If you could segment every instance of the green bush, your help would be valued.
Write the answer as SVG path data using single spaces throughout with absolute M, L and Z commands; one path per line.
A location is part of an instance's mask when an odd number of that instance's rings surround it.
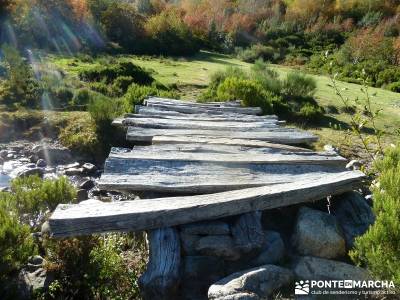
M 50 90 L 50 97 L 55 108 L 62 108 L 67 106 L 70 104 L 74 94 L 71 89 L 70 89 L 66 87 L 58 87 L 58 88 Z
M 217 92 L 217 90 L 219 86 L 225 79 L 229 77 L 233 77 L 245 79 L 248 79 L 248 75 L 241 69 L 236 67 L 229 67 L 224 70 L 218 71 L 212 74 L 211 76 L 209 85 L 207 89 L 201 94 L 200 99 L 199 97 L 200 102 L 207 101 L 207 100 L 218 101 Z
M 297 97 L 309 97 L 314 95 L 316 88 L 316 83 L 315 79 L 311 77 L 298 72 L 292 72 L 288 73 L 286 78 L 283 82 L 282 91 L 284 95 L 290 98 Z
M 90 102 L 88 108 L 90 115 L 95 124 L 97 138 L 100 144 L 102 149 L 97 149 L 104 154 L 109 151 L 112 146 L 118 146 L 124 140 L 116 129 L 112 124 L 112 122 L 115 118 L 124 114 L 125 110 L 124 103 L 122 99 L 112 99 L 107 97 L 103 95 L 98 94 L 93 97 Z
M 176 99 L 180 97 L 176 92 L 172 91 L 165 90 L 161 90 L 155 87 L 155 85 L 149 86 L 143 86 L 135 84 L 129 85 L 129 87 L 124 97 L 125 106 L 126 110 L 130 112 L 134 111 L 134 106 L 142 104 L 144 99 L 150 96 L 156 96 L 168 98 L 172 98 Z
M 276 95 L 280 95 L 281 93 L 282 87 L 282 83 L 277 72 L 268 67 L 268 65 L 261 60 L 257 60 L 253 66 L 252 65 L 251 74 L 251 78 L 256 81 L 260 83 L 266 91 L 268 91 Z
M 297 116 L 301 118 L 303 121 L 313 123 L 320 121 L 324 113 L 323 109 L 317 105 L 308 102 L 301 106 L 300 110 L 297 114 Z
M 376 216 L 375 222 L 366 233 L 355 240 L 355 246 L 350 255 L 354 262 L 360 265 L 366 266 L 377 279 L 384 280 L 393 280 L 398 287 L 400 284 L 400 225 L 399 217 L 400 213 L 400 144 L 397 147 L 388 149 L 385 154 L 384 158 L 376 162 L 376 168 L 379 173 L 376 184 L 373 189 L 373 209 Z
M 251 46 L 251 47 L 244 50 L 238 52 L 238 58 L 246 62 L 248 62 L 252 63 L 259 59 L 261 59 L 267 61 L 273 61 L 275 57 L 275 53 L 277 50 L 270 46 L 267 46 L 259 44 L 256 44 Z
M 258 106 L 262 108 L 264 113 L 273 113 L 273 103 L 275 96 L 267 92 L 263 88 L 258 82 L 246 79 L 242 79 L 234 77 L 228 77 L 220 84 L 217 90 L 217 99 L 222 101 L 237 100 L 241 100 L 245 106 L 251 106 L 253 107 Z
M 40 107 L 40 102 L 42 94 L 42 90 L 39 84 L 35 79 L 31 67 L 19 53 L 17 49 L 7 45 L 3 45 L 1 49 L 7 72 L 5 81 L 0 81 L 0 102 L 6 105 L 14 108 L 20 106 L 32 108 L 36 108 Z
M 90 82 L 89 84 L 89 88 L 93 91 L 100 93 L 106 96 L 111 96 L 113 93 L 112 87 L 111 89 L 110 86 L 103 82 Z
M 114 82 L 117 78 L 122 76 L 127 77 L 132 77 L 134 82 L 138 84 L 145 85 L 150 85 L 154 80 L 149 73 L 140 67 L 136 65 L 131 62 L 119 62 L 114 64 L 97 66 L 82 70 L 79 74 L 80 79 L 85 81 L 92 82 L 96 81 L 99 82 L 105 82 L 106 84 L 110 84 Z
M 76 90 L 71 102 L 72 107 L 73 106 L 76 106 L 76 108 L 81 107 L 82 109 L 86 107 L 89 103 L 91 99 L 93 94 L 89 89 L 85 88 L 81 88 L 81 89 Z
M 17 270 L 28 261 L 29 257 L 35 254 L 36 248 L 32 239 L 29 226 L 21 223 L 13 212 L 0 203 L 0 294 L 8 280 L 8 275 Z M 0 193 L 0 202 L 4 196 Z
M 400 93 L 400 80 L 399 82 L 395 82 L 391 83 L 385 87 L 387 88 L 387 89 L 394 92 Z
M 107 235 L 76 238 L 60 240 L 45 239 L 46 258 L 48 262 L 48 268 L 53 271 L 56 280 L 47 293 L 41 296 L 45 299 L 139 299 L 139 293 L 137 281 L 140 274 L 144 271 L 146 255 L 144 247 L 144 240 L 138 237 L 134 237 L 124 234 L 107 234 Z M 129 254 L 133 254 L 131 259 L 127 260 L 125 259 Z M 125 250 L 135 248 L 134 252 Z
M 120 76 L 116 78 L 113 83 L 113 92 L 114 90 L 117 95 L 117 96 L 121 96 L 126 93 L 127 90 L 130 85 L 135 82 L 134 78 L 131 76 Z
M 14 179 L 11 183 L 11 189 L 12 193 L 2 193 L 0 201 L 7 207 L 9 211 L 14 211 L 21 219 L 25 224 L 31 224 L 32 226 L 36 226 L 40 225 L 49 210 L 54 210 L 59 203 L 70 203 L 74 201 L 76 197 L 76 190 L 64 176 L 56 180 L 46 179 L 43 180 L 37 176 L 31 176 L 27 177 Z

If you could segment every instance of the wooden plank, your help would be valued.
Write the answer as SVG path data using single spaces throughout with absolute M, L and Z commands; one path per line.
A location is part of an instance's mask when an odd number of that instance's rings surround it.
M 193 161 L 144 160 L 123 159 L 110 157 L 106 161 L 103 174 L 98 182 L 100 189 L 116 191 L 142 191 L 164 193 L 189 194 L 201 194 L 268 185 L 293 182 L 310 177 L 320 176 L 345 170 L 342 166 L 307 164 L 298 165 L 294 164 L 257 164 Z
M 257 122 L 228 122 L 230 121 L 222 122 L 205 121 L 187 120 L 175 120 L 167 119 L 145 118 L 127 118 L 122 121 L 123 126 L 132 126 L 144 128 L 167 129 L 197 129 L 220 130 L 237 130 L 241 131 L 256 130 L 264 130 L 267 128 L 282 128 L 275 121 Z
M 208 102 L 195 102 L 195 100 L 180 100 L 168 98 L 152 97 L 148 98 L 144 100 L 144 105 L 153 104 L 159 104 L 178 105 L 182 106 L 203 107 L 207 108 L 212 107 L 241 107 L 241 101 L 239 100 L 234 101 Z
M 154 136 L 152 140 L 153 145 L 160 145 L 183 144 L 201 144 L 208 145 L 212 147 L 221 146 L 232 146 L 248 148 L 257 148 L 274 149 L 284 151 L 305 152 L 309 151 L 310 153 L 312 150 L 304 148 L 289 145 L 274 143 L 270 143 L 265 141 L 251 140 L 239 139 L 210 137 L 192 136 Z
M 146 106 L 156 108 L 163 110 L 174 111 L 182 113 L 191 114 L 205 113 L 209 114 L 218 115 L 226 113 L 233 113 L 249 115 L 262 115 L 262 110 L 258 107 L 197 107 L 178 105 L 172 105 L 157 103 L 148 103 Z
M 319 152 L 314 152 L 309 149 L 302 148 L 298 147 L 275 144 L 271 144 L 274 146 L 268 147 L 252 147 L 236 145 L 222 145 L 216 144 L 194 143 L 178 144 L 180 143 L 174 143 L 170 144 L 156 144 L 148 146 L 136 146 L 132 149 L 135 151 L 140 150 L 140 151 L 161 152 L 177 152 L 200 153 L 209 153 L 232 154 L 245 154 L 249 155 L 256 154 L 281 153 L 286 153 L 290 152 L 294 154 L 298 154 L 307 153 L 311 155 L 310 153 L 314 153 L 318 155 Z M 337 155 L 336 153 L 332 152 L 323 152 L 327 155 Z M 114 152 L 119 152 L 117 151 L 111 151 Z
M 135 108 L 135 114 L 127 114 L 124 116 L 128 117 L 139 114 L 142 115 L 152 115 L 156 117 L 163 117 L 167 116 L 172 117 L 178 116 L 188 118 L 201 118 L 209 120 L 220 120 L 225 121 L 228 119 L 232 120 L 234 119 L 243 120 L 247 120 L 251 121 L 254 120 L 261 121 L 267 119 L 277 119 L 277 116 L 273 115 L 266 115 L 262 116 L 252 115 L 247 115 L 236 113 L 227 112 L 227 113 L 210 114 L 198 112 L 199 113 L 188 114 L 166 109 L 159 109 L 159 108 L 136 105 Z
M 149 255 L 149 261 L 146 270 L 142 276 L 140 277 L 138 282 L 140 287 L 141 295 L 144 300 L 151 300 L 162 299 L 166 300 L 171 299 L 176 299 L 179 285 L 181 257 L 180 252 L 180 243 L 178 231 L 174 228 L 160 228 L 158 229 L 152 230 L 148 233 Z
M 60 204 L 50 218 L 49 222 L 52 234 L 56 237 L 62 237 L 84 235 L 114 231 L 138 231 L 173 226 L 206 220 L 218 219 L 224 217 L 241 214 L 253 211 L 270 209 L 319 200 L 331 195 L 341 194 L 356 188 L 364 177 L 364 173 L 357 171 L 347 171 L 338 173 L 325 174 L 321 176 L 284 184 L 269 186 L 205 195 L 165 198 L 146 200 L 125 201 L 108 203 Z
M 251 132 L 214 130 L 199 130 L 193 129 L 189 130 L 183 129 L 156 129 L 129 127 L 127 134 L 127 140 L 134 142 L 147 142 L 151 143 L 154 136 L 177 136 L 192 137 L 205 136 L 219 138 L 230 138 L 239 139 L 258 140 L 284 144 L 294 144 L 311 143 L 316 141 L 319 139 L 314 135 L 304 131 L 287 129 L 289 130 L 284 130 L 277 128 L 272 132 L 271 129 L 264 131 Z
M 218 153 L 206 152 L 202 153 L 196 152 L 188 152 L 176 150 L 168 151 L 160 151 L 156 148 L 151 149 L 147 149 L 147 147 L 135 147 L 131 152 L 123 153 L 110 153 L 109 159 L 133 160 L 142 161 L 157 161 L 186 162 L 211 162 L 229 164 L 227 163 L 240 164 L 308 164 L 345 166 L 348 160 L 338 155 L 334 155 L 330 152 L 326 153 L 315 153 L 317 152 L 309 153 L 252 153 L 250 156 L 249 153 Z

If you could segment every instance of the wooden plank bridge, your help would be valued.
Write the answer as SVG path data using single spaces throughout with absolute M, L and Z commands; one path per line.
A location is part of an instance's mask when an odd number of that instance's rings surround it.
M 345 168 L 346 159 L 333 152 L 316 152 L 300 146 L 317 141 L 317 137 L 310 133 L 295 128 L 287 127 L 275 116 L 261 116 L 261 108 L 242 108 L 239 101 L 206 103 L 202 104 L 153 97 L 146 100 L 143 106 L 136 106 L 136 112 L 115 120 L 114 124 L 126 128 L 128 140 L 136 145 L 128 152 L 112 150 L 105 163 L 104 172 L 99 181 L 100 188 L 105 190 L 162 194 L 167 193 L 176 196 L 151 199 L 108 203 L 92 200 L 79 204 L 60 204 L 49 220 L 52 234 L 56 237 L 66 237 L 116 231 L 138 231 L 147 230 L 150 243 L 150 261 L 146 272 L 141 279 L 141 285 L 147 298 L 160 299 L 170 290 L 179 267 L 180 247 L 174 226 L 292 205 L 321 199 L 355 189 L 365 175 L 358 171 L 350 171 Z M 159 293 L 154 294 L 154 288 L 160 289 Z M 159 278 L 169 279 L 162 282 Z

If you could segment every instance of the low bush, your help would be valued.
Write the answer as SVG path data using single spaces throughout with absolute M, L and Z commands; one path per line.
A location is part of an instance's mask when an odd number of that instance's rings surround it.
M 134 82 L 138 84 L 145 85 L 150 85 L 154 80 L 149 73 L 140 67 L 136 65 L 131 62 L 119 62 L 114 64 L 97 66 L 82 70 L 79 74 L 80 79 L 85 81 L 92 82 L 103 82 L 107 84 L 113 83 L 117 78 L 122 76 L 127 77 L 132 77 Z
M 244 79 L 248 79 L 248 75 L 241 69 L 236 67 L 229 67 L 224 70 L 218 71 L 212 74 L 211 76 L 209 85 L 207 89 L 201 94 L 199 98 L 200 102 L 205 102 L 208 100 L 214 101 L 218 101 L 217 92 L 217 90 L 219 86 L 226 78 L 231 77 L 239 78 Z
M 143 240 L 137 237 L 132 237 L 125 234 L 108 234 L 101 236 L 94 236 L 61 240 L 60 241 L 49 239 L 45 239 L 46 258 L 48 262 L 47 268 L 52 271 L 56 279 L 52 284 L 49 291 L 41 297 L 46 299 L 139 299 L 139 293 L 137 281 L 139 275 L 144 271 L 146 256 Z M 136 259 L 127 261 L 124 257 L 129 253 L 136 254 Z M 135 248 L 136 253 L 126 250 L 132 247 L 132 243 L 136 243 Z
M 261 60 L 257 60 L 252 67 L 250 77 L 261 84 L 265 90 L 270 92 L 276 95 L 280 95 L 282 88 L 282 83 L 277 72 L 272 69 L 268 67 L 268 65 Z
M 142 104 L 144 99 L 150 96 L 157 96 L 161 97 L 178 99 L 179 95 L 175 91 L 163 90 L 156 87 L 156 85 L 148 86 L 142 86 L 135 84 L 131 84 L 123 98 L 124 99 L 125 107 L 126 111 L 130 112 L 134 111 L 134 106 Z
M 359 265 L 366 266 L 377 279 L 382 280 L 393 280 L 398 288 L 400 284 L 400 254 L 398 250 L 400 247 L 400 224 L 399 220 L 400 210 L 400 144 L 397 147 L 391 148 L 386 151 L 384 158 L 376 162 L 376 168 L 379 173 L 377 181 L 373 188 L 373 210 L 376 216 L 375 222 L 364 235 L 356 238 L 354 249 L 350 253 L 351 258 Z
M 316 83 L 315 79 L 309 76 L 296 72 L 290 72 L 287 76 L 282 85 L 282 93 L 286 96 L 290 98 L 299 97 L 311 97 L 314 95 L 316 88 Z
M 322 117 L 324 113 L 323 109 L 319 106 L 308 102 L 301 106 L 301 107 L 297 115 L 300 119 L 306 122 L 315 123 L 321 120 Z
M 400 93 L 400 80 L 399 82 L 395 82 L 391 83 L 386 86 L 386 89 L 391 90 L 389 91 Z
M 6 289 L 6 285 L 8 281 L 8 276 L 13 272 L 17 270 L 27 262 L 30 256 L 34 255 L 37 250 L 30 232 L 29 226 L 21 223 L 16 215 L 1 203 L 4 197 L 4 194 L 0 194 L 0 294 L 2 294 L 2 290 Z
M 264 90 L 262 86 L 258 82 L 246 79 L 242 79 L 234 77 L 228 77 L 220 84 L 217 90 L 217 99 L 224 101 L 235 100 L 241 100 L 245 106 L 258 106 L 262 108 L 265 114 L 272 113 L 273 111 L 273 102 L 276 97 L 270 93 Z
M 273 61 L 276 55 L 277 50 L 270 46 L 267 46 L 259 44 L 256 44 L 251 46 L 251 47 L 244 50 L 239 50 L 237 54 L 238 58 L 246 62 L 248 62 L 252 63 L 259 59 L 261 59 L 267 61 Z
M 134 78 L 131 76 L 120 76 L 116 78 L 113 83 L 113 90 L 116 95 L 117 96 L 121 96 L 125 94 L 128 88 L 131 84 L 135 82 Z
M 75 107 L 75 109 L 81 108 L 79 109 L 84 110 L 91 100 L 93 94 L 89 89 L 85 88 L 81 88 L 81 89 L 76 90 L 74 95 L 71 101 L 71 105 Z
M 112 124 L 112 121 L 117 117 L 122 115 L 125 111 L 125 107 L 124 103 L 122 99 L 113 99 L 100 94 L 93 96 L 88 106 L 88 110 L 92 119 L 95 124 L 95 129 L 98 141 L 101 146 L 101 149 L 98 149 L 99 154 L 103 155 L 109 151 L 112 146 L 119 146 L 124 139 L 120 135 L 118 131 Z

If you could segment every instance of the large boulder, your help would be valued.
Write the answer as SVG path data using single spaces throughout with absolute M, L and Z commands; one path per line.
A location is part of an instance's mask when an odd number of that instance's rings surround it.
M 67 148 L 61 146 L 53 145 L 38 145 L 34 147 L 33 146 L 32 151 L 37 158 L 40 159 L 44 159 L 47 163 L 49 165 L 60 164 L 64 164 L 69 163 L 73 161 L 73 158 L 70 150 Z
M 340 227 L 337 222 L 335 217 L 329 214 L 316 210 L 305 207 L 303 207 L 299 210 L 296 223 L 292 237 L 292 243 L 297 253 L 306 256 L 308 255 L 326 258 L 335 258 L 346 254 L 345 241 L 343 234 Z
M 337 219 L 339 223 L 342 227 L 346 242 L 346 244 L 349 249 L 353 247 L 355 238 L 365 233 L 371 224 L 373 224 L 375 219 L 373 212 L 371 208 L 368 204 L 365 198 L 360 194 L 356 192 L 349 192 L 334 198 L 335 208 L 334 206 L 333 213 Z
M 357 280 L 364 280 L 369 279 L 368 272 L 364 269 L 345 263 L 321 258 L 306 256 L 295 259 L 293 266 L 293 270 L 297 278 L 301 279 L 324 280 L 344 280 L 348 279 Z
M 260 254 L 255 258 L 249 262 L 249 266 L 257 266 L 269 264 L 275 264 L 281 261 L 285 254 L 285 246 L 280 234 L 275 231 L 266 231 L 265 233 L 266 239 L 266 243 Z
M 294 277 L 292 271 L 275 265 L 265 265 L 259 267 L 232 274 L 211 285 L 208 291 L 208 296 L 210 300 L 243 299 L 266 299 L 276 290 L 292 282 Z

